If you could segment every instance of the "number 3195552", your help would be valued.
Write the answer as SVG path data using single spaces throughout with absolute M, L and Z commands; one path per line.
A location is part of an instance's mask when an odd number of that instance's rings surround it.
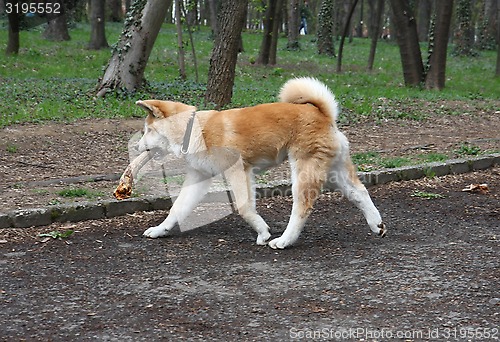
M 13 13 L 20 14 L 27 14 L 29 13 L 34 14 L 61 14 L 61 4 L 56 2 L 57 3 L 45 2 L 44 3 L 38 2 L 22 2 L 15 1 L 11 2 L 5 2 L 6 13 L 9 14 Z

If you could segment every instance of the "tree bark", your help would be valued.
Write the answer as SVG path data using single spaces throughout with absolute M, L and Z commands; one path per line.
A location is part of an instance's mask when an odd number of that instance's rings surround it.
M 218 109 L 230 103 L 232 96 L 235 75 L 235 71 L 242 30 L 245 20 L 245 14 L 248 0 L 221 0 L 217 26 L 217 34 L 210 61 L 210 65 L 208 75 L 207 90 L 205 98 L 205 103 L 214 103 Z
M 106 39 L 105 30 L 105 2 L 101 0 L 91 0 L 90 7 L 91 15 L 90 13 L 91 27 L 91 36 L 89 44 L 87 49 L 97 50 L 109 47 L 108 43 Z
M 6 51 L 5 50 L 6 55 L 17 55 L 19 51 L 20 43 L 19 35 L 20 25 L 20 19 L 18 14 L 13 11 L 8 14 L 8 41 Z
M 335 51 L 333 37 L 334 32 L 333 9 L 333 0 L 322 0 L 321 2 L 320 9 L 318 15 L 318 23 L 317 44 L 318 52 L 321 56 L 321 54 L 330 56 L 335 57 Z
M 288 5 L 288 33 L 287 31 L 288 36 L 287 49 L 290 50 L 300 50 L 299 39 L 300 16 L 299 5 L 299 0 L 289 0 Z
M 123 17 L 122 10 L 122 1 L 120 0 L 101 0 L 102 3 L 106 2 L 108 6 L 109 10 L 109 21 L 114 22 L 121 22 Z
M 472 5 L 470 0 L 458 0 L 457 6 L 457 19 L 458 27 L 455 34 L 455 45 L 454 52 L 456 55 L 467 56 L 472 56 L 477 55 L 473 49 L 474 41 L 474 30 L 472 20 Z
M 496 70 L 496 74 L 495 72 L 496 77 L 500 77 L 500 4 L 497 4 L 497 28 L 496 32 L 497 52 Z
M 353 0 L 347 16 L 347 18 L 344 24 L 344 28 L 340 42 L 339 47 L 339 51 L 337 61 L 337 70 L 336 68 L 337 74 L 341 72 L 342 61 L 343 45 L 344 47 L 345 37 L 347 36 L 349 28 L 350 28 L 351 20 L 354 13 L 354 11 L 358 2 L 358 0 Z
M 393 20 L 395 28 L 396 39 L 399 46 L 403 71 L 404 81 L 406 86 L 419 86 L 423 80 L 424 70 L 418 38 L 415 18 L 410 8 L 408 0 L 390 0 L 391 7 L 393 12 Z
M 166 14 L 167 10 L 172 4 L 172 0 L 136 0 L 131 7 L 125 22 L 123 31 L 109 61 L 103 76 L 96 88 L 98 98 L 104 96 L 108 91 L 119 89 L 130 92 L 133 92 L 140 88 L 144 85 L 144 72 L 153 46 Z
M 382 15 L 384 11 L 384 0 L 377 0 L 377 4 L 374 10 L 375 14 L 372 19 L 372 23 L 370 31 L 371 39 L 371 43 L 367 69 L 370 71 L 373 70 L 373 66 L 375 57 L 376 49 L 379 36 L 380 36 Z
M 431 17 L 432 7 L 431 0 L 419 0 L 418 5 L 417 14 L 418 12 L 417 25 L 417 30 L 420 43 L 421 42 L 427 41 L 429 36 L 429 30 Z
M 64 2 L 61 0 L 54 0 L 53 3 L 60 3 L 61 13 L 59 14 L 47 14 L 47 26 L 42 36 L 46 39 L 52 41 L 67 41 L 71 39 L 68 31 L 67 20 L 66 12 Z
M 426 75 L 425 86 L 428 89 L 436 89 L 440 90 L 444 88 L 445 84 L 445 78 L 446 62 L 449 33 L 453 8 L 453 0 L 440 0 L 436 2 L 436 21 L 434 29 L 434 45 L 433 50 L 429 59 L 429 68 Z
M 212 36 L 215 38 L 217 35 L 217 16 L 218 0 L 207 0 L 209 4 L 210 20 L 210 24 L 212 31 Z
M 280 21 L 280 16 L 282 8 L 282 0 L 269 0 L 267 6 L 265 16 L 263 21 L 264 23 L 264 28 L 263 39 L 260 47 L 259 54 L 256 62 L 263 65 L 276 64 L 276 55 L 278 32 Z
M 185 52 L 183 44 L 183 37 L 181 17 L 181 0 L 175 0 L 175 17 L 177 33 L 178 56 L 179 72 L 180 77 L 182 80 L 186 80 L 185 57 Z

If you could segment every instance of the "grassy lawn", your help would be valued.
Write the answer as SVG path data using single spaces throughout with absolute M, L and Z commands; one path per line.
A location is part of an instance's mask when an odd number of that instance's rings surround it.
M 500 79 L 493 77 L 496 55 L 494 51 L 484 52 L 474 59 L 449 56 L 447 66 L 447 79 L 446 88 L 440 92 L 404 87 L 399 52 L 395 43 L 379 42 L 373 73 L 365 70 L 369 48 L 369 40 L 357 39 L 345 46 L 342 74 L 335 73 L 336 60 L 317 55 L 314 37 L 308 36 L 301 37 L 302 50 L 298 53 L 285 50 L 286 38 L 282 37 L 278 47 L 278 65 L 269 67 L 258 66 L 253 63 L 257 57 L 262 33 L 245 32 L 243 36 L 245 51 L 239 56 L 233 100 L 233 106 L 245 106 L 274 101 L 281 86 L 287 79 L 297 76 L 314 76 L 328 84 L 341 102 L 343 110 L 340 121 L 346 124 L 366 119 L 374 120 L 401 119 L 423 120 L 432 115 L 452 115 L 458 113 L 454 106 L 428 106 L 429 102 L 460 102 L 459 108 L 467 107 L 472 112 L 497 108 L 500 95 Z M 72 41 L 53 44 L 41 38 L 41 28 L 21 32 L 21 49 L 18 56 L 7 58 L 4 54 L 7 38 L 7 30 L 0 30 L 0 98 L 0 127 L 26 122 L 40 122 L 48 120 L 70 120 L 93 117 L 120 117 L 143 116 L 142 111 L 134 105 L 135 99 L 152 97 L 182 101 L 203 107 L 203 99 L 212 43 L 209 32 L 205 27 L 194 33 L 200 77 L 199 83 L 195 82 L 195 75 L 189 46 L 187 55 L 188 81 L 184 82 L 178 79 L 177 54 L 175 30 L 174 25 L 164 25 L 151 56 L 145 73 L 150 86 L 146 91 L 132 95 L 109 96 L 104 99 L 94 99 L 93 90 L 111 54 L 110 50 L 92 51 L 86 49 L 90 34 L 89 25 L 77 24 L 70 32 Z M 107 24 L 108 43 L 115 43 L 121 31 L 122 24 Z

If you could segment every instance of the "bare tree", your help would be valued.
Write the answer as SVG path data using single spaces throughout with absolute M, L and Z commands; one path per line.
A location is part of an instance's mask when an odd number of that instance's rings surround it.
M 292 50 L 297 50 L 300 48 L 299 43 L 299 39 L 300 15 L 299 0 L 288 0 L 288 30 L 287 34 L 288 36 L 287 49 Z
M 497 29 L 496 33 L 497 51 L 496 71 L 496 74 L 495 72 L 496 77 L 500 77 L 500 4 L 497 4 Z
M 217 36 L 217 14 L 218 0 L 207 0 L 209 4 L 209 11 L 210 13 L 209 20 L 212 31 L 212 36 L 215 37 Z
M 416 9 L 417 15 L 417 29 L 419 41 L 423 42 L 428 40 L 432 9 L 432 0 L 419 0 L 417 4 L 417 11 Z
M 436 89 L 440 90 L 444 88 L 445 84 L 445 80 L 446 60 L 450 26 L 453 10 L 453 0 L 441 0 L 436 2 L 436 21 L 433 29 L 434 41 L 434 46 L 429 50 L 430 55 L 428 64 L 429 68 L 426 75 L 425 82 L 425 87 L 428 89 Z
M 19 51 L 20 43 L 19 35 L 20 25 L 20 20 L 19 16 L 15 11 L 11 11 L 11 13 L 8 13 L 8 41 L 6 51 L 5 50 L 6 55 L 17 55 Z
M 66 10 L 66 6 L 62 0 L 54 0 L 53 3 L 58 3 L 60 6 L 60 13 L 54 13 L 46 14 L 47 22 L 47 27 L 43 33 L 43 37 L 48 40 L 55 41 L 66 41 L 71 39 L 68 31 Z
M 185 53 L 183 39 L 182 25 L 181 16 L 181 0 L 175 0 L 175 17 L 177 33 L 178 56 L 179 69 L 179 73 L 182 80 L 186 80 L 185 57 Z
M 370 29 L 371 43 L 367 69 L 371 71 L 373 67 L 378 39 L 380 35 L 382 20 L 382 15 L 384 11 L 384 6 L 385 0 L 376 0 L 376 9 L 372 1 L 368 2 L 371 6 L 374 13 L 370 21 Z
M 122 89 L 131 92 L 136 90 L 144 85 L 144 72 L 153 46 L 166 14 L 167 10 L 172 4 L 172 0 L 135 0 L 129 11 L 122 33 L 109 61 L 103 76 L 96 88 L 98 97 L 104 96 L 109 90 Z
M 272 65 L 276 64 L 276 55 L 278 36 L 279 26 L 281 22 L 281 16 L 283 5 L 283 0 L 272 0 L 268 1 L 264 19 L 263 21 L 264 27 L 263 39 L 260 48 L 257 63 L 265 65 L 271 64 Z
M 395 27 L 395 35 L 399 46 L 403 71 L 405 85 L 410 86 L 419 86 L 423 80 L 424 68 L 419 43 L 415 17 L 410 7 L 408 0 L 390 0 L 391 6 L 393 13 L 393 23 Z
M 220 0 L 220 6 L 218 14 L 217 29 L 218 33 L 213 47 L 208 75 L 207 90 L 205 98 L 205 103 L 214 103 L 218 109 L 230 103 L 232 96 L 237 58 L 238 52 L 240 47 L 241 33 L 244 23 L 246 8 L 248 4 L 248 0 Z
M 101 0 L 91 0 L 90 5 L 91 36 L 89 44 L 88 49 L 96 50 L 109 47 L 108 43 L 106 39 L 105 30 L 105 2 Z
M 112 22 L 121 22 L 123 17 L 122 10 L 122 1 L 120 0 L 102 0 L 100 1 L 104 4 L 105 2 L 108 6 L 109 12 L 109 20 Z
M 358 2 L 358 0 L 353 0 L 351 4 L 350 8 L 348 12 L 347 18 L 344 24 L 344 27 L 341 39 L 339 46 L 339 51 L 337 59 L 337 66 L 336 71 L 341 73 L 342 58 L 344 42 L 345 42 L 345 38 L 349 32 L 348 32 L 351 26 L 351 20 L 354 13 L 354 11 Z

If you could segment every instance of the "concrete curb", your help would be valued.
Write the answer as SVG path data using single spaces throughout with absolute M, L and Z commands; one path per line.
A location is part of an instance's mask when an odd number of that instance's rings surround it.
M 104 219 L 133 213 L 139 211 L 150 211 L 170 208 L 172 201 L 167 197 L 154 197 L 147 196 L 138 198 L 133 198 L 121 201 L 111 200 L 96 202 L 81 202 L 73 204 L 57 205 L 40 208 L 17 210 L 4 213 L 0 213 L 0 228 L 21 228 L 48 225 L 55 222 L 75 222 L 93 219 Z M 466 159 L 454 159 L 443 162 L 439 162 L 389 169 L 358 173 L 363 183 L 367 186 L 383 184 L 390 182 L 417 179 L 427 176 L 441 176 L 451 174 L 457 174 L 486 169 L 495 165 L 500 165 L 500 153 Z M 285 194 L 291 194 L 291 184 L 284 182 L 262 185 L 257 186 L 257 197 L 262 198 Z M 214 202 L 227 200 L 227 193 L 223 191 L 208 194 L 205 201 Z

